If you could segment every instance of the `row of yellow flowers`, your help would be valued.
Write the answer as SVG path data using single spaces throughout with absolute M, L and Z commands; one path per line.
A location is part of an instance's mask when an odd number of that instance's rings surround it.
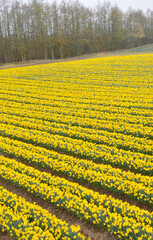
M 56 112 L 60 111 L 59 107 L 62 107 L 63 113 L 64 114 L 68 115 L 68 109 L 72 111 L 69 112 L 70 115 L 85 117 L 91 117 L 95 118 L 96 117 L 99 119 L 105 119 L 105 117 L 102 113 L 107 113 L 111 120 L 112 119 L 117 120 L 118 118 L 118 121 L 123 119 L 127 123 L 129 118 L 129 122 L 139 123 L 138 116 L 141 118 L 140 124 L 141 123 L 148 121 L 145 117 L 146 116 L 150 117 L 153 115 L 151 109 L 146 109 L 126 108 L 117 107 L 110 105 L 106 105 L 104 104 L 103 106 L 95 105 L 80 104 L 74 105 L 74 106 L 70 104 L 68 105 L 64 105 L 66 100 L 65 101 L 64 93 L 62 93 L 63 100 L 55 100 L 52 102 L 47 101 L 47 102 L 46 106 L 45 104 L 41 106 L 38 101 L 38 104 L 31 104 L 31 101 L 29 101 L 29 104 L 22 101 L 23 97 L 21 98 L 22 95 L 15 98 L 8 99 L 5 95 L 3 97 L 3 94 L 4 88 L 1 93 L 0 102 L 5 105 L 6 105 L 6 100 L 8 105 L 21 107 L 21 104 L 25 108 L 27 108 L 27 104 L 28 105 L 30 109 L 50 111 L 51 112 Z M 12 79 L 12 82 L 8 83 L 4 83 L 9 85 L 11 85 L 13 81 Z M 34 91 L 38 91 L 41 89 L 39 88 Z M 79 93 L 78 91 L 77 96 L 78 98 Z M 72 94 L 75 94 L 74 90 Z M 84 98 L 84 95 L 81 97 Z M 17 87 L 16 84 L 15 87 Z M 29 85 L 28 88 L 29 90 Z M 23 89 L 22 92 L 23 94 Z M 115 118 L 114 116 L 115 113 Z
M 71 126 L 54 122 L 55 123 L 51 123 L 48 121 L 44 121 L 32 118 L 16 116 L 17 115 L 1 114 L 0 117 L 0 122 L 30 129 L 36 129 L 53 134 L 61 135 L 64 136 L 76 139 L 80 139 L 86 141 L 92 142 L 97 144 L 101 144 L 109 146 L 116 147 L 120 149 L 129 150 L 136 152 L 148 154 L 152 155 L 153 151 L 153 147 L 152 140 L 148 140 L 143 138 L 133 137 L 128 135 L 106 132 L 108 131 L 98 131 L 94 129 Z M 105 146 L 102 147 L 105 148 Z
M 10 234 L 12 236 L 18 237 L 16 238 L 20 240 L 26 240 L 24 239 L 31 240 L 37 240 L 42 239 L 51 240 L 55 240 L 55 239 L 51 233 L 44 231 L 40 228 L 28 222 L 28 219 L 21 213 L 14 211 L 9 207 L 0 204 L 0 227 L 2 230 L 3 231 L 7 230 Z
M 56 118 L 60 117 L 59 114 L 64 118 L 63 121 L 66 121 L 64 117 L 65 116 L 72 116 L 76 118 L 74 119 L 78 121 L 78 125 L 82 123 L 79 120 L 81 118 L 85 118 L 89 119 L 90 122 L 91 120 L 92 119 L 97 119 L 97 123 L 100 123 L 99 120 L 105 121 L 110 121 L 126 123 L 142 125 L 151 127 L 153 125 L 153 121 L 152 119 L 153 115 L 152 112 L 147 111 L 146 113 L 140 111 L 136 112 L 131 115 L 130 112 L 125 112 L 125 108 L 115 108 L 111 106 L 111 108 L 105 107 L 99 111 L 99 109 L 95 110 L 91 109 L 73 108 L 72 109 L 71 104 L 68 108 L 66 107 L 62 107 L 62 109 L 57 106 L 44 106 L 31 104 L 27 104 L 18 102 L 4 100 L 0 99 L 0 111 L 10 114 L 11 114 L 13 109 L 16 115 L 22 116 L 26 116 L 27 111 L 28 109 L 31 117 L 32 112 L 33 114 L 33 118 L 38 119 L 36 118 L 40 119 L 37 113 L 39 110 L 40 116 L 41 114 L 41 119 L 45 118 L 45 114 L 53 114 L 57 117 Z M 18 110 L 20 109 L 21 110 L 17 112 L 17 108 Z M 56 120 L 54 117 L 54 121 L 56 122 Z M 34 114 L 35 112 L 36 116 Z M 62 123 L 62 118 L 61 121 Z
M 8 80 L 14 78 L 14 80 L 20 80 L 20 82 L 27 82 L 28 85 L 41 85 L 41 86 L 45 84 L 51 86 L 47 83 L 52 80 L 54 83 L 65 86 L 69 88 L 73 89 L 76 84 L 80 87 L 80 83 L 83 89 L 87 88 L 87 92 L 89 92 L 88 86 L 83 83 L 88 83 L 90 89 L 102 91 L 105 86 L 107 89 L 111 86 L 115 87 L 116 85 L 119 89 L 120 94 L 120 88 L 123 87 L 122 92 L 126 92 L 130 93 L 137 92 L 137 89 L 140 88 L 139 92 L 144 94 L 149 92 L 150 89 L 145 89 L 141 88 L 141 86 L 145 87 L 151 83 L 152 71 L 152 55 L 142 55 L 140 56 L 132 56 L 116 57 L 103 58 L 88 60 L 63 63 L 52 64 L 37 66 L 26 67 L 19 70 L 14 69 L 4 70 L 0 77 L 4 80 Z M 126 88 L 130 86 L 130 88 Z
M 86 118 L 85 118 L 74 116 L 65 116 L 65 118 L 56 113 L 55 112 L 54 121 L 58 121 L 67 123 L 72 124 L 75 122 L 75 125 L 79 125 L 86 127 L 91 127 L 98 129 L 105 129 L 111 131 L 115 131 L 121 133 L 135 135 L 133 136 L 148 137 L 153 138 L 153 135 L 151 127 L 147 126 L 143 126 L 141 123 L 137 125 L 133 125 L 127 122 L 127 124 L 124 119 L 122 121 L 122 115 L 121 117 L 117 122 L 108 120 L 108 118 L 103 120 L 98 120 L 98 115 L 94 120 L 90 117 L 90 112 Z M 40 104 L 41 108 L 46 106 L 50 107 L 50 105 L 53 107 L 63 108 L 68 108 L 70 112 L 69 106 L 71 105 L 72 108 L 72 104 L 70 103 L 69 102 L 67 106 L 65 106 L 65 101 L 61 101 L 50 104 L 48 100 L 44 103 L 43 104 L 43 100 L 39 99 L 37 104 L 34 102 L 34 98 L 29 99 L 25 98 L 25 102 L 20 98 L 18 96 L 14 97 L 6 97 L 2 96 L 2 99 L 9 102 L 9 101 L 25 103 L 29 105 L 34 104 L 34 105 Z M 90 107 L 86 107 L 88 106 L 83 107 L 83 104 L 80 103 L 80 107 L 79 108 L 90 111 Z M 46 120 L 50 120 L 53 118 L 50 118 L 50 113 L 48 113 L 45 118 Z M 101 111 L 101 110 L 98 104 L 97 107 L 98 108 L 94 110 L 96 111 Z M 38 113 L 37 112 L 35 117 L 33 113 L 33 117 L 37 118 Z M 91 104 L 91 109 L 93 110 L 94 108 Z M 112 110 L 112 106 L 110 103 L 110 107 Z M 43 116 L 45 114 L 41 114 L 43 118 Z M 122 126 L 123 122 L 125 126 Z M 82 120 L 81 125 L 80 123 Z M 127 118 L 128 120 L 128 115 Z M 92 123 L 93 120 L 93 124 Z
M 41 148 L 31 146 L 27 144 L 21 144 L 15 141 L 13 145 L 13 141 L 5 139 L 1 141 L 1 151 L 15 157 L 20 157 L 18 158 L 32 163 L 49 168 L 57 172 L 63 173 L 78 180 L 85 181 L 93 185 L 99 186 L 107 190 L 110 190 L 137 200 L 141 202 L 150 204 L 152 207 L 153 201 L 152 197 L 153 193 L 153 177 L 143 176 L 139 174 L 134 174 L 130 172 L 125 172 L 119 169 L 112 168 L 110 165 L 97 165 L 91 162 L 85 161 L 86 160 L 73 159 L 73 157 L 68 157 L 64 159 L 63 155 L 58 154 L 55 152 L 44 150 L 44 154 L 37 153 Z M 7 164 L 8 166 L 11 165 L 11 159 Z M 29 147 L 29 150 L 25 149 Z M 3 163 L 3 160 L 0 162 Z M 43 156 L 48 155 L 49 156 Z M 53 158 L 50 157 L 53 156 Z
M 89 203 L 93 203 L 98 207 L 102 206 L 109 209 L 110 211 L 119 213 L 123 216 L 131 217 L 135 219 L 137 222 L 141 222 L 152 226 L 153 224 L 152 219 L 153 221 L 153 215 L 147 211 L 141 209 L 131 205 L 127 203 L 125 203 L 120 200 L 114 199 L 113 197 L 105 195 L 105 194 L 102 195 L 97 192 L 94 192 L 93 190 L 85 188 L 78 184 L 56 176 L 52 176 L 50 173 L 42 172 L 39 171 L 32 167 L 27 166 L 13 159 L 8 159 L 4 157 L 0 157 L 0 164 L 8 167 L 11 168 L 17 172 L 25 174 L 29 176 L 34 177 L 40 181 L 40 182 L 47 183 L 49 186 L 58 188 L 62 191 L 75 195 L 82 199 L 86 199 Z
M 10 192 L 4 188 L 0 186 L 0 226 L 3 231 L 7 231 L 18 239 L 36 240 L 43 239 L 49 240 L 60 239 L 64 240 L 77 239 L 84 240 L 85 238 L 80 232 L 80 228 L 78 225 L 77 227 L 73 226 L 69 226 L 66 222 L 59 219 L 54 215 L 50 213 L 45 209 L 34 203 L 30 203 L 23 198 L 16 195 Z
M 122 167 L 131 169 L 133 171 L 146 173 L 152 175 L 153 164 L 152 160 L 152 156 L 139 153 L 133 153 L 129 151 L 120 150 L 114 147 L 110 147 L 105 145 L 97 145 L 94 143 L 89 142 L 78 139 L 74 139 L 67 137 L 47 133 L 42 131 L 30 129 L 24 129 L 24 128 L 6 124 L 0 124 L 0 133 L 1 135 L 24 141 L 29 143 L 33 143 L 47 148 L 65 152 L 66 153 L 70 153 L 76 155 L 80 157 L 84 157 L 91 160 L 103 162 L 117 167 L 122 168 Z
M 0 151 L 5 154 L 8 154 L 14 157 L 18 157 L 20 159 L 38 164 L 38 163 L 42 166 L 49 168 L 53 170 L 61 172 L 67 175 L 69 167 L 73 170 L 74 165 L 77 169 L 78 167 L 79 175 L 77 175 L 81 177 L 79 169 L 80 168 L 84 171 L 88 170 L 89 171 L 95 172 L 101 174 L 105 174 L 110 175 L 116 177 L 121 177 L 130 181 L 134 181 L 138 183 L 142 183 L 144 185 L 149 187 L 153 187 L 153 177 L 151 177 L 139 174 L 132 173 L 131 171 L 124 171 L 118 168 L 115 168 L 110 165 L 97 164 L 91 161 L 86 160 L 67 155 L 64 155 L 52 150 L 48 150 L 44 148 L 36 146 L 16 140 L 5 137 L 0 136 Z M 76 177 L 75 175 L 71 175 L 71 176 Z M 89 182 L 89 177 L 88 180 Z M 93 181 L 94 177 L 92 180 Z
M 14 184 L 23 188 L 37 196 L 67 210 L 84 219 L 98 226 L 107 228 L 110 232 L 115 234 L 119 237 L 127 238 L 132 240 L 134 238 L 145 239 L 152 240 L 153 228 L 149 224 L 138 222 L 133 218 L 129 217 L 122 217 L 120 213 L 115 212 L 111 212 L 108 208 L 106 208 L 102 205 L 98 206 L 91 202 L 89 203 L 85 198 L 81 199 L 79 196 L 72 194 L 66 186 L 64 192 L 57 186 L 53 185 L 49 185 L 40 181 L 38 177 L 30 177 L 26 174 L 15 171 L 11 168 L 7 167 L 2 164 L 1 166 L 0 173 L 1 178 L 8 180 Z M 37 173 L 39 176 L 39 171 Z M 43 176 L 43 181 L 45 181 Z M 24 169 L 23 165 L 22 169 Z M 25 167 L 26 168 L 30 167 Z
M 109 116 L 107 116 L 107 118 L 102 119 L 98 119 L 98 116 L 93 117 L 90 117 L 90 109 L 87 117 L 82 117 L 75 116 L 68 114 L 68 111 L 73 112 L 69 108 L 66 110 L 67 114 L 64 114 L 64 110 L 61 110 L 60 107 L 54 106 L 59 109 L 57 110 L 54 109 L 54 113 L 47 111 L 40 111 L 38 112 L 36 108 L 31 110 L 29 110 L 30 106 L 29 105 L 31 104 L 27 104 L 27 110 L 24 106 L 19 106 L 22 108 L 20 113 L 18 107 L 12 107 L 12 105 L 15 104 L 11 102 L 11 108 L 7 107 L 2 107 L 4 104 L 1 107 L 1 112 L 10 114 L 14 113 L 16 115 L 23 117 L 27 116 L 31 118 L 38 119 L 46 120 L 51 122 L 62 123 L 74 126 L 78 126 L 86 128 L 92 128 L 98 130 L 105 130 L 111 132 L 115 132 L 138 137 L 142 137 L 153 138 L 152 125 L 152 118 L 149 117 L 147 121 L 145 117 L 144 123 L 145 121 L 144 125 L 142 124 L 141 119 L 137 120 L 139 124 L 136 123 L 129 119 L 129 124 L 125 119 L 128 119 L 128 115 L 124 120 L 122 116 L 119 118 L 118 116 L 117 122 L 115 119 L 109 120 Z M 42 109 L 46 109 L 46 106 L 44 106 L 40 105 Z M 102 114 L 105 115 L 105 112 Z M 59 114 L 57 113 L 59 110 Z
M 145 175 L 153 175 L 152 145 L 151 140 L 153 136 L 152 127 L 153 107 L 152 103 L 153 55 L 117 57 L 79 61 L 28 67 L 17 69 L 7 69 L 0 72 L 0 151 L 14 157 L 19 160 L 23 160 L 67 175 L 77 180 L 86 182 L 127 196 L 152 206 L 153 202 L 153 178 Z M 1 177 L 54 204 L 67 210 L 91 223 L 107 229 L 119 237 L 132 240 L 151 240 L 153 235 L 153 214 L 113 198 L 102 195 L 91 190 L 86 189 L 75 183 L 71 183 L 63 179 L 55 177 L 49 174 L 40 172 L 33 168 L 28 167 L 11 159 L 0 157 L 0 171 Z M 26 224 L 35 238 L 42 234 L 51 234 L 50 238 L 56 238 L 55 234 L 56 230 L 48 232 L 50 226 L 43 214 L 41 220 L 45 220 L 45 230 L 38 219 Z M 13 213 L 12 209 L 13 205 L 9 206 L 5 202 L 5 208 L 4 203 L 0 203 L 1 215 L 6 213 L 10 206 L 10 220 Z M 98 161 L 109 165 L 97 164 L 92 161 Z M 16 219 L 18 218 L 16 210 L 13 209 Z M 124 171 L 118 168 L 124 168 L 129 171 Z M 130 171 L 138 172 L 142 174 L 135 174 Z M 31 225 L 37 221 L 37 226 Z M 61 155 L 55 151 L 62 151 Z M 13 225 L 13 219 L 9 223 Z M 21 222 L 25 220 L 21 217 Z M 69 156 L 64 153 L 74 156 Z
M 28 92 L 24 91 L 26 92 L 17 91 L 16 87 L 13 89 L 6 90 L 5 85 L 3 90 L 2 88 L 1 96 L 5 98 L 16 100 L 17 98 L 15 97 L 19 97 L 21 102 L 26 102 L 30 100 L 31 103 L 36 104 L 49 105 L 56 104 L 60 104 L 60 106 L 67 105 L 71 104 L 71 108 L 72 107 L 80 106 L 80 104 L 85 107 L 90 107 L 92 104 L 92 107 L 100 106 L 100 108 L 104 106 L 109 106 L 111 105 L 116 107 L 133 108 L 144 109 L 148 109 L 152 107 L 150 98 L 146 98 L 145 101 L 139 98 L 134 99 L 130 97 L 128 98 L 127 99 L 127 95 L 120 96 L 116 96 L 115 100 L 113 97 L 111 100 L 111 96 L 106 94 L 101 98 L 97 96 L 95 98 L 91 96 L 90 98 L 85 98 L 81 99 L 78 93 L 77 95 L 70 94 L 66 97 L 63 96 L 62 92 L 60 97 L 59 93 L 57 88 L 57 93 L 54 89 L 54 93 L 36 92 L 35 88 L 34 91 Z M 104 92 L 104 88 L 101 93 L 102 95 Z

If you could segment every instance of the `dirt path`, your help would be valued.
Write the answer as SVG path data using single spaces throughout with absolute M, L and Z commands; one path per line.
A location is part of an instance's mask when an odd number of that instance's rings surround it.
M 95 54 L 97 53 L 83 55 L 75 57 L 60 59 L 56 59 L 54 60 L 50 59 L 46 60 L 44 59 L 40 60 L 42 59 L 36 60 L 31 60 L 23 62 L 8 63 L 6 64 L 0 65 L 0 70 L 6 69 L 9 68 L 22 67 L 38 65 L 54 63 L 64 62 L 73 61 L 81 60 L 86 59 L 101 57 L 105 57 L 110 55 L 110 53 L 108 52 L 101 52 L 103 53 L 99 53 Z
M 88 59 L 96 58 L 107 57 L 123 56 L 132 55 L 145 54 L 149 53 L 147 54 L 153 53 L 153 52 L 143 51 L 137 52 L 139 51 L 134 51 L 134 49 L 130 49 L 132 50 L 120 50 L 109 52 L 105 52 L 95 53 L 87 54 L 79 56 L 67 58 L 61 59 L 56 59 L 54 60 L 50 59 L 44 60 L 46 59 L 31 60 L 23 62 L 8 63 L 0 65 L 0 70 L 11 68 L 22 67 L 24 67 L 38 65 L 54 63 L 64 62 L 73 61 Z

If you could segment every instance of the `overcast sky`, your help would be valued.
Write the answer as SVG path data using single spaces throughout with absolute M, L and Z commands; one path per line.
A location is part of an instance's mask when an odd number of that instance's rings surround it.
M 132 7 L 134 9 L 140 9 L 144 11 L 146 11 L 149 7 L 152 11 L 153 9 L 153 0 L 127 0 L 129 1 L 125 0 L 109 0 L 112 4 L 113 6 L 116 2 L 117 3 L 118 7 L 122 9 L 124 11 L 125 11 L 129 8 L 127 7 Z M 95 7 L 97 4 L 98 0 L 79 0 L 83 5 L 91 7 Z M 99 0 L 99 2 L 103 3 L 105 1 L 103 0 Z M 61 0 L 57 0 L 57 2 L 61 3 Z M 52 2 L 52 0 L 48 0 L 48 2 Z

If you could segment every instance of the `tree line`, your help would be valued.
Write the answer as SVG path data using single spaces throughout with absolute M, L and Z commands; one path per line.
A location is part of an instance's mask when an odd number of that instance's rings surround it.
M 139 9 L 134 11 L 131 7 L 125 13 L 116 5 L 112 6 L 109 1 L 99 2 L 95 8 L 86 7 L 77 0 L 69 1 L 63 0 L 59 5 L 55 0 L 51 3 L 46 2 L 43 0 L 32 0 L 26 3 L 21 1 L 13 0 L 0 0 L 0 63 L 19 61 L 23 61 L 33 59 L 54 59 L 70 57 L 90 53 L 122 49 L 126 49 L 144 44 L 153 43 L 153 11 L 149 9 L 145 12 Z

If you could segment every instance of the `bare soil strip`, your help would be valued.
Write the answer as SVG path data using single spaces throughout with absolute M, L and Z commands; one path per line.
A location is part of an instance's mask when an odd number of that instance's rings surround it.
M 93 240 L 113 240 L 118 239 L 108 233 L 107 230 L 100 228 L 97 227 L 85 221 L 80 219 L 74 215 L 63 209 L 61 209 L 50 203 L 41 199 L 40 197 L 36 197 L 32 194 L 21 188 L 13 185 L 5 180 L 1 179 L 0 180 L 0 185 L 7 189 L 7 190 L 16 194 L 24 198 L 28 201 L 32 203 L 34 203 L 34 202 L 38 205 L 47 210 L 51 213 L 55 215 L 60 219 L 67 222 L 70 225 L 76 225 L 74 226 L 80 225 L 81 229 L 81 233 L 85 235 L 88 239 L 89 236 Z M 1 233 L 0 231 L 0 239 L 4 240 L 3 236 L 6 235 L 6 237 L 9 237 L 7 233 Z M 6 240 L 13 240 L 16 238 L 6 238 Z
M 16 238 L 11 236 L 10 235 L 8 232 L 2 232 L 0 228 L 0 240 L 16 240 Z
M 22 67 L 26 67 L 30 66 L 46 64 L 63 62 L 74 61 L 88 59 L 95 58 L 119 56 L 135 55 L 144 54 L 151 54 L 153 53 L 152 51 L 148 51 L 144 49 L 144 50 L 139 52 L 135 50 L 138 48 L 131 49 L 127 49 L 105 52 L 94 53 L 86 54 L 79 56 L 67 58 L 61 59 L 44 59 L 28 60 L 24 62 L 18 62 L 8 63 L 0 65 L 0 70 L 11 68 Z
M 30 163 L 11 156 L 7 154 L 0 154 L 1 155 L 8 158 L 13 159 L 26 165 L 26 166 L 30 166 L 42 172 L 51 173 L 52 176 L 56 176 L 62 178 L 63 178 L 71 182 L 73 182 L 77 183 L 82 186 L 88 189 L 90 189 L 94 191 L 95 192 L 97 192 L 102 195 L 102 194 L 106 194 L 107 196 L 111 196 L 116 199 L 122 200 L 123 202 L 127 202 L 132 205 L 139 207 L 141 209 L 148 210 L 146 211 L 152 212 L 153 210 L 153 208 L 150 206 L 146 204 L 141 203 L 135 200 L 133 200 L 129 198 L 126 196 L 120 195 L 114 192 L 105 190 L 102 188 L 97 186 L 93 186 L 89 183 L 85 182 L 82 182 L 72 177 L 67 176 L 61 173 L 57 173 L 57 172 L 51 170 L 44 167 L 41 167 L 35 164 Z
M 54 63 L 64 62 L 80 60 L 93 58 L 102 57 L 110 56 L 114 53 L 109 52 L 100 52 L 102 53 L 97 53 L 87 54 L 79 56 L 69 58 L 59 59 L 53 59 L 55 60 L 49 59 L 46 60 L 44 59 L 31 60 L 23 62 L 8 63 L 0 65 L 0 70 L 6 69 L 9 68 L 24 67 L 38 65 Z M 115 55 L 116 53 L 114 51 Z

